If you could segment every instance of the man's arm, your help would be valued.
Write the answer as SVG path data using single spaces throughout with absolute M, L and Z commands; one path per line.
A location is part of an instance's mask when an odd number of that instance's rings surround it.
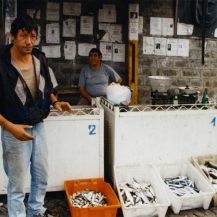
M 60 101 L 58 100 L 57 96 L 52 93 L 51 93 L 50 97 L 52 105 L 53 105 L 53 107 L 59 111 L 67 111 L 71 112 L 72 111 L 72 107 L 71 106 L 68 102 Z
M 15 124 L 9 121 L 1 115 L 0 116 L 0 126 L 11 133 L 13 136 L 19 140 L 24 141 L 30 140 L 34 139 L 34 136 L 28 133 L 27 133 L 25 129 L 29 129 L 33 127 L 29 125 L 25 125 Z
M 90 102 L 91 102 L 91 97 L 87 91 L 84 87 L 80 87 L 80 92 L 82 96 Z

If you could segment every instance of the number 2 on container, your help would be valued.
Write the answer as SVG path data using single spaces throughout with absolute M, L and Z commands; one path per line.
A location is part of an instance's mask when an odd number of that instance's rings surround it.
M 96 125 L 88 125 L 89 133 L 89 135 L 96 135 Z

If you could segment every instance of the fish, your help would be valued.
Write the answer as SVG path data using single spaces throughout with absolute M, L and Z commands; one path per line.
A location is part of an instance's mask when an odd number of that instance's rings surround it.
M 184 176 L 176 176 L 178 177 L 166 178 L 165 177 L 164 181 L 172 191 L 174 193 L 178 196 L 190 195 L 195 194 L 200 192 L 200 191 L 195 185 L 188 177 Z
M 208 167 L 210 167 L 216 170 L 217 170 L 217 164 L 214 163 L 209 161 L 206 161 L 204 165 Z
M 207 177 L 210 183 L 213 184 L 217 184 L 217 164 L 213 163 L 209 161 L 206 161 L 204 164 L 200 165 L 200 167 L 204 173 Z
M 125 208 L 126 207 L 130 207 L 147 204 L 156 203 L 156 198 L 153 187 L 152 188 L 151 184 L 143 182 L 139 182 L 134 178 L 132 178 L 131 182 L 123 182 L 119 184 L 120 192 L 120 194 L 123 200 Z
M 106 196 L 104 195 L 100 192 L 95 191 L 91 190 L 85 190 L 83 191 L 77 192 L 70 195 L 70 199 L 73 206 L 73 207 L 78 208 L 96 207 L 99 206 L 105 206 L 109 205 L 107 203 Z

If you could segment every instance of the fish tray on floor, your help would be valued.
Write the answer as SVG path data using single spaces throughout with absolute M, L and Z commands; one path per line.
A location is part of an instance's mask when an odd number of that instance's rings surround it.
M 188 162 L 180 162 L 180 163 L 157 165 L 155 167 L 159 174 L 162 180 L 166 179 L 167 178 L 174 178 L 180 176 L 185 176 L 192 181 L 195 185 L 200 191 L 199 193 L 194 194 L 190 194 L 181 196 L 177 196 L 169 187 L 169 186 L 164 183 L 166 187 L 167 193 L 169 197 L 171 203 L 171 207 L 174 213 L 177 214 L 182 210 L 186 210 L 191 209 L 202 207 L 205 209 L 208 209 L 211 201 L 214 194 L 214 191 L 212 187 L 204 177 L 193 165 Z
M 217 179 L 216 179 L 212 181 L 211 179 L 209 179 L 201 167 L 201 166 L 205 165 L 206 162 L 209 162 L 214 164 L 215 167 L 217 164 L 217 155 L 204 155 L 202 156 L 196 156 L 192 157 L 192 162 L 193 164 L 201 173 L 208 181 L 212 186 L 214 189 L 215 193 L 213 197 L 214 206 L 217 206 L 217 183 Z M 215 181 L 216 183 L 216 184 L 212 184 L 213 181 Z
M 110 184 L 105 182 L 102 178 L 97 178 L 95 179 L 88 179 L 72 180 L 68 180 L 64 181 L 64 186 L 70 210 L 71 216 L 76 217 L 116 217 L 118 207 L 119 209 L 120 207 L 120 203 L 114 191 L 110 185 Z M 70 197 L 75 193 L 86 190 L 88 190 L 86 189 L 100 192 L 107 197 L 106 198 L 108 205 L 106 206 L 91 207 L 83 208 L 77 208 L 73 207 Z
M 133 217 L 144 216 L 151 217 L 153 216 L 164 217 L 170 204 L 169 200 L 164 187 L 163 184 L 164 184 L 157 173 L 156 172 L 152 167 L 151 165 L 132 165 L 126 166 L 128 165 L 124 166 L 114 166 L 115 182 L 121 204 L 124 217 Z M 151 185 L 153 189 L 156 198 L 154 203 L 143 204 L 137 205 L 139 204 L 134 204 L 136 205 L 127 208 L 122 195 L 120 187 L 120 184 L 126 182 L 130 182 L 134 179 L 137 183 L 147 183 Z

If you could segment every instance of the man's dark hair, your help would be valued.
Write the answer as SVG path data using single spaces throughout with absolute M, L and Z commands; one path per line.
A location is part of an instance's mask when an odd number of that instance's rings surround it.
M 14 36 L 17 36 L 18 31 L 24 29 L 28 32 L 30 33 L 34 30 L 37 34 L 38 36 L 38 27 L 36 22 L 33 18 L 28 15 L 23 15 L 18 17 L 13 21 L 11 25 L 11 29 L 10 33 Z
M 101 51 L 97 48 L 92 48 L 89 53 L 89 57 L 91 53 L 97 53 L 101 58 L 102 56 L 102 55 Z

